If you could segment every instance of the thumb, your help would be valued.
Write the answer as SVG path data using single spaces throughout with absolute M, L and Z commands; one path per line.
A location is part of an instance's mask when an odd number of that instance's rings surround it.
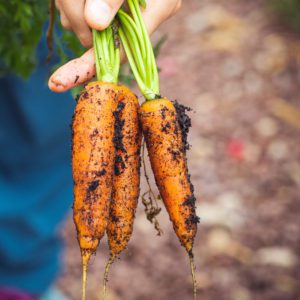
M 114 17 L 120 7 L 124 1 L 122 0 L 87 0 L 86 2 L 85 9 L 85 13 L 84 11 L 86 21 L 89 26 L 94 29 L 101 30 L 102 30 L 109 26 L 110 23 Z

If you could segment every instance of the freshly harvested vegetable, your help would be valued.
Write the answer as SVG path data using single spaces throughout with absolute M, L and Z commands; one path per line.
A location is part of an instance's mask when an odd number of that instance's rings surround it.
M 186 137 L 190 120 L 185 114 L 185 107 L 160 96 L 158 72 L 152 47 L 141 13 L 139 4 L 145 5 L 145 1 L 137 0 L 127 0 L 131 16 L 121 9 L 118 13 L 119 27 L 115 22 L 102 32 L 93 31 L 96 71 L 98 81 L 87 85 L 79 97 L 73 120 L 73 148 L 72 152 L 74 187 L 74 218 L 82 257 L 83 275 L 82 299 L 85 299 L 86 276 L 89 259 L 96 250 L 106 230 L 110 251 L 110 258 L 105 269 L 104 280 L 104 297 L 110 267 L 115 259 L 127 246 L 133 230 L 133 222 L 139 194 L 141 134 L 143 132 L 157 186 L 178 237 L 189 256 L 194 289 L 194 299 L 196 299 L 196 291 L 195 268 L 193 258 L 193 245 L 199 219 L 196 215 L 195 202 L 192 185 L 188 171 L 186 155 L 187 146 Z M 146 100 L 140 108 L 136 97 L 128 88 L 117 85 L 120 64 L 119 35 L 122 42 L 136 80 Z
M 111 82 L 110 87 L 107 91 L 113 93 L 112 98 L 115 106 L 109 111 L 110 115 L 113 119 L 109 124 L 113 126 L 114 130 L 109 130 L 106 135 L 113 149 L 109 154 L 109 171 L 112 171 L 111 167 L 113 166 L 113 174 L 108 172 L 103 175 L 105 182 L 108 186 L 108 197 L 103 198 L 102 195 L 98 195 L 97 201 L 103 201 L 101 225 L 100 229 L 96 223 L 94 230 L 101 230 L 101 238 L 106 228 L 110 250 L 110 259 L 107 265 L 104 280 L 104 295 L 106 290 L 106 285 L 109 269 L 115 257 L 123 251 L 126 247 L 132 234 L 134 217 L 135 212 L 139 195 L 141 130 L 139 125 L 138 112 L 139 105 L 136 97 L 127 87 L 116 85 L 118 76 L 120 61 L 119 50 L 116 50 L 119 46 L 117 29 L 118 30 L 117 24 L 113 23 L 109 28 L 102 32 L 93 31 L 97 77 L 107 82 Z M 103 121 L 103 130 L 105 130 L 106 122 L 103 118 L 99 118 Z M 86 276 L 84 271 L 83 278 L 84 278 L 83 291 L 85 288 L 85 281 Z M 97 110 L 94 113 L 96 117 L 99 113 Z M 103 148 L 104 157 L 107 149 Z M 98 135 L 97 138 L 102 140 L 102 137 Z
M 76 226 L 78 239 L 81 251 L 83 268 L 83 276 L 82 299 L 85 299 L 85 292 L 87 267 L 90 257 L 96 250 L 106 230 L 109 214 L 110 202 L 112 191 L 113 181 L 113 177 L 115 166 L 115 114 L 119 92 L 116 84 L 118 75 L 120 58 L 119 49 L 114 47 L 109 47 L 107 40 L 109 36 L 113 41 L 113 29 L 111 25 L 108 29 L 102 32 L 93 31 L 97 77 L 98 81 L 88 84 L 80 95 L 75 111 L 73 122 L 73 141 L 72 160 L 74 184 L 74 221 Z M 117 64 L 112 67 L 110 62 L 113 60 Z M 104 46 L 107 50 L 104 54 Z
M 117 109 L 114 114 L 116 119 L 115 128 L 115 138 L 114 140 L 116 152 L 115 161 L 113 188 L 110 210 L 110 214 L 107 232 L 109 245 L 112 255 L 115 256 L 122 252 L 126 247 L 133 229 L 133 221 L 139 195 L 140 175 L 140 156 L 141 140 L 142 136 L 139 124 L 138 114 L 139 104 L 135 95 L 126 87 L 120 85 L 119 90 L 118 104 Z
M 194 300 L 197 296 L 194 261 L 193 254 L 193 245 L 197 230 L 197 223 L 200 221 L 196 214 L 195 205 L 196 199 L 194 195 L 194 189 L 188 173 L 186 154 L 186 146 L 184 132 L 182 132 L 183 124 L 179 122 L 179 114 L 171 101 L 165 97 L 161 99 L 149 100 L 143 103 L 139 112 L 143 132 L 147 147 L 152 168 L 157 186 L 174 227 L 175 232 L 179 239 L 181 244 L 186 250 L 189 256 L 194 288 Z
M 118 105 L 115 114 L 116 121 L 115 126 L 115 147 L 116 151 L 113 188 L 110 207 L 110 213 L 107 230 L 107 234 L 110 251 L 110 259 L 107 265 L 104 277 L 104 295 L 105 297 L 106 284 L 110 267 L 115 259 L 127 246 L 133 230 L 133 224 L 139 195 L 140 177 L 140 154 L 142 133 L 139 124 L 138 114 L 139 104 L 135 95 L 126 87 L 120 85 L 119 90 Z
M 196 216 L 195 199 L 193 189 L 187 167 L 185 137 L 182 131 L 183 126 L 179 122 L 179 115 L 171 101 L 160 96 L 159 81 L 157 68 L 152 47 L 141 13 L 138 0 L 127 0 L 132 17 L 122 10 L 119 11 L 118 15 L 121 24 L 120 35 L 126 54 L 134 75 L 146 101 L 141 107 L 139 112 L 140 120 L 150 159 L 151 165 L 160 194 L 167 209 L 175 231 L 181 243 L 185 248 L 189 255 L 194 288 L 194 299 L 196 299 L 196 290 L 195 269 L 193 259 L 193 244 L 197 229 L 197 224 L 200 219 Z
M 181 130 L 177 118 L 177 112 L 172 102 L 165 98 L 143 102 L 139 114 L 152 168 L 157 185 L 174 227 L 174 229 L 181 243 L 190 255 L 192 252 L 194 238 L 196 234 L 198 218 L 195 213 L 195 198 L 193 194 L 193 188 L 189 178 L 185 152 L 185 146 L 183 142 Z
M 116 99 L 116 94 L 113 84 L 107 83 L 95 82 L 88 85 L 80 96 L 76 107 L 73 122 L 73 139 L 72 162 L 74 185 L 74 203 L 73 210 L 74 220 L 77 231 L 77 236 L 81 251 L 84 273 L 84 283 L 86 279 L 86 270 L 88 262 L 91 256 L 96 250 L 100 241 L 104 234 L 106 229 L 109 212 L 109 206 L 112 189 L 112 183 L 113 177 L 115 152 L 113 139 L 114 135 L 114 112 L 117 106 Z

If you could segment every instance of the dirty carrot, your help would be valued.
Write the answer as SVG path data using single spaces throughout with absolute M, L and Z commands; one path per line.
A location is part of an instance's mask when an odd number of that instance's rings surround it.
M 91 256 L 96 250 L 100 241 L 106 230 L 108 219 L 113 180 L 115 151 L 114 141 L 115 131 L 115 117 L 114 113 L 117 107 L 117 100 L 118 88 L 116 84 L 118 75 L 119 55 L 119 49 L 112 48 L 108 49 L 106 35 L 113 35 L 113 30 L 111 26 L 105 31 L 101 32 L 93 31 L 94 43 L 97 77 L 98 81 L 88 84 L 80 95 L 75 110 L 72 127 L 73 131 L 72 146 L 72 162 L 74 185 L 74 203 L 73 210 L 74 220 L 77 231 L 77 236 L 81 250 L 83 270 L 82 280 L 83 284 L 82 289 L 82 299 L 85 299 L 86 275 L 88 262 Z M 113 59 L 116 64 L 113 68 L 109 63 Z M 104 47 L 107 51 L 104 54 Z
M 165 98 L 148 101 L 141 106 L 139 114 L 146 143 L 152 168 L 158 188 L 171 219 L 176 233 L 181 243 L 186 249 L 189 254 L 192 251 L 193 243 L 197 228 L 196 224 L 198 219 L 195 215 L 195 199 L 192 186 L 190 182 L 187 167 L 185 152 L 185 146 L 182 140 L 182 133 L 177 118 L 177 112 L 172 102 Z
M 188 253 L 191 262 L 193 279 L 194 281 L 193 254 L 193 244 L 197 229 L 198 218 L 195 211 L 195 198 L 193 193 L 193 189 L 188 172 L 185 149 L 185 144 L 183 143 L 181 127 L 178 121 L 178 115 L 176 109 L 173 104 L 168 98 L 147 101 L 141 106 L 139 114 L 152 168 L 154 174 L 155 180 L 173 225 L 175 231 L 182 245 Z
M 115 137 L 114 141 L 116 150 L 113 189 L 110 208 L 110 213 L 107 230 L 108 241 L 110 250 L 110 259 L 106 267 L 103 284 L 104 288 L 103 292 L 105 298 L 107 280 L 110 267 L 115 259 L 127 246 L 133 230 L 133 223 L 139 195 L 140 175 L 140 157 L 141 139 L 142 135 L 139 124 L 138 115 L 139 104 L 135 95 L 127 88 L 123 86 L 119 86 L 118 106 L 115 112 L 116 123 L 115 124 Z
M 121 24 L 120 35 L 130 65 L 140 89 L 147 101 L 141 106 L 139 113 L 140 120 L 149 155 L 150 160 L 156 183 L 173 225 L 175 231 L 182 245 L 186 250 L 189 255 L 193 284 L 194 299 L 196 299 L 196 291 L 195 268 L 193 258 L 193 245 L 199 219 L 196 215 L 194 194 L 187 167 L 185 137 L 183 130 L 183 125 L 179 121 L 180 116 L 172 102 L 168 99 L 160 96 L 158 72 L 152 47 L 141 13 L 138 0 L 128 0 L 129 9 L 131 13 L 132 17 L 122 10 L 119 11 L 118 16 Z
M 105 232 L 108 217 L 114 164 L 113 165 L 115 152 L 113 143 L 114 129 L 114 117 L 113 112 L 116 108 L 115 93 L 114 88 L 112 84 L 95 82 L 88 85 L 79 98 L 75 111 L 73 122 L 73 139 L 72 162 L 74 185 L 74 202 L 73 211 L 77 232 L 77 236 L 80 246 L 83 263 L 84 273 L 85 273 L 88 261 L 97 248 L 100 240 Z

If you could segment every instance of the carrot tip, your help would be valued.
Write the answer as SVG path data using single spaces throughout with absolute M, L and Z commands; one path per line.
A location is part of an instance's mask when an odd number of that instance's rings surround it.
M 194 300 L 198 299 L 197 298 L 197 284 L 195 271 L 194 256 L 191 250 L 190 252 L 188 252 L 189 257 L 190 267 L 192 277 L 193 285 L 193 292 Z
M 90 251 L 82 250 L 82 284 L 82 300 L 85 300 L 86 298 L 86 291 L 87 273 L 87 269 L 88 263 L 92 254 Z
M 105 300 L 106 298 L 107 285 L 108 279 L 109 274 L 110 270 L 111 267 L 114 262 L 115 258 L 116 260 L 116 255 L 112 253 L 111 252 L 110 257 L 106 265 L 104 274 L 103 285 L 103 299 Z

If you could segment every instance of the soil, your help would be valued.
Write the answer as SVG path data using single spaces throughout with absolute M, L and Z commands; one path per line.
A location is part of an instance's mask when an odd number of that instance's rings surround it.
M 154 40 L 168 33 L 168 38 L 159 57 L 162 94 L 191 108 L 192 127 L 189 136 L 189 142 L 192 146 L 188 153 L 189 170 L 197 199 L 197 213 L 201 219 L 194 249 L 199 299 L 214 300 L 300 300 L 300 270 L 299 266 L 300 246 L 300 146 L 300 106 L 299 102 L 300 86 L 300 45 L 299 34 L 286 29 L 274 17 L 265 5 L 267 1 L 209 0 L 184 0 L 181 12 L 164 24 L 154 36 Z M 192 299 L 192 285 L 187 254 L 179 243 L 164 208 L 157 218 L 164 233 L 159 237 L 146 217 L 140 200 L 132 238 L 128 248 L 112 266 L 108 284 L 109 299 L 136 300 L 162 299 L 167 300 L 183 300 Z M 63 258 L 64 268 L 57 284 L 70 299 L 80 299 L 81 279 L 80 254 L 75 234 L 75 228 L 70 217 L 63 233 L 66 245 L 66 250 Z M 107 242 L 103 237 L 96 257 L 92 259 L 88 273 L 88 299 L 101 299 L 101 289 L 104 267 L 109 257 Z M 148 189 L 143 178 L 141 189 L 141 194 Z

